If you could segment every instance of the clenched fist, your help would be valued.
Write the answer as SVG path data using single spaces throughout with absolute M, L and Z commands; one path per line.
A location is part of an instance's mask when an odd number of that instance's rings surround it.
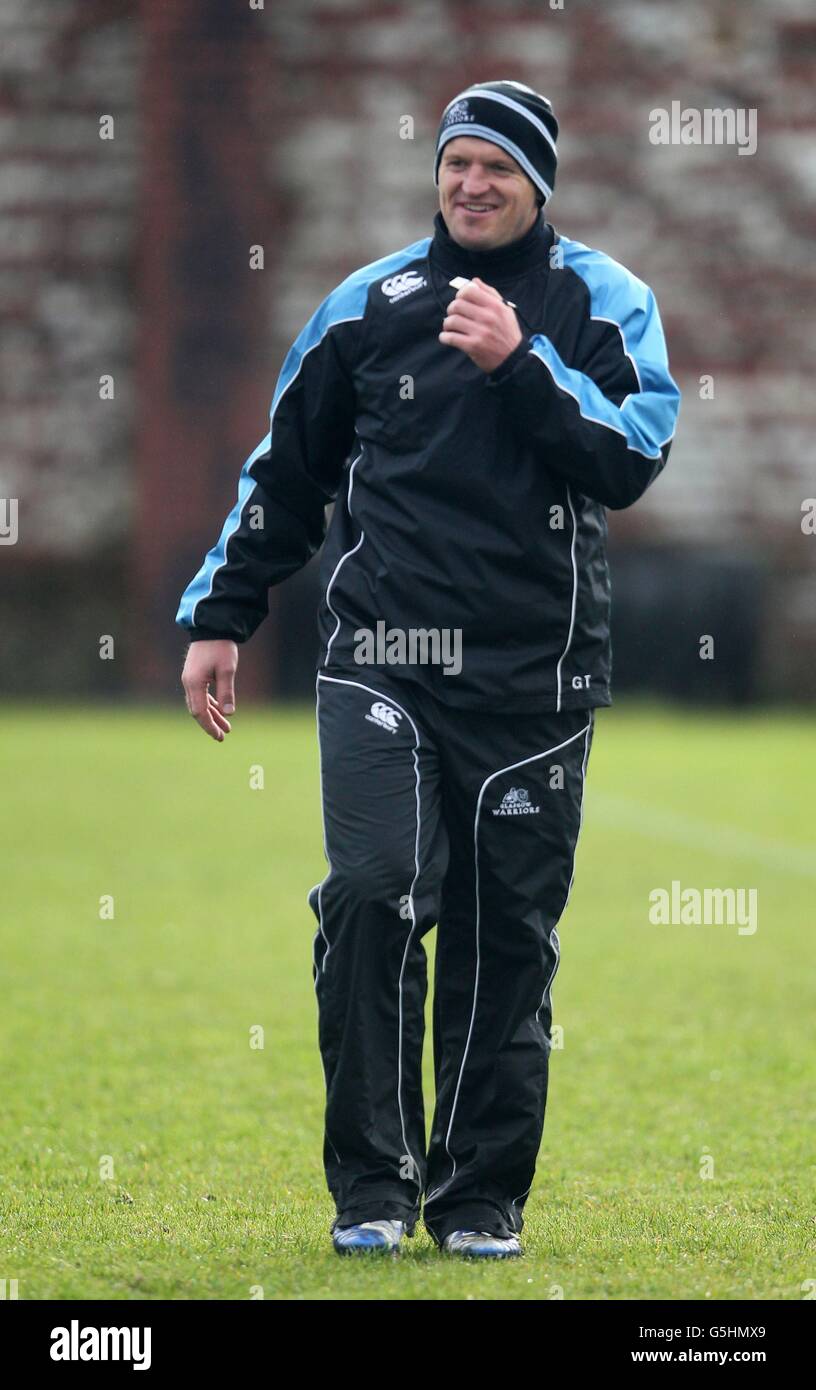
M 448 309 L 438 341 L 458 348 L 469 356 L 474 363 L 487 373 L 493 372 L 521 342 L 522 334 L 514 310 L 504 302 L 498 291 L 477 277 L 458 290 Z

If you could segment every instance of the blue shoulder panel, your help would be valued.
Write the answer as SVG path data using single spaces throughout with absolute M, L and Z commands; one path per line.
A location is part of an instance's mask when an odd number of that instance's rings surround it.
M 318 345 L 330 328 L 340 323 L 360 319 L 364 316 L 369 288 L 373 283 L 426 254 L 432 238 L 426 237 L 388 256 L 372 262 L 349 275 L 320 305 L 292 345 L 284 361 L 274 394 L 270 415 L 272 417 L 280 397 L 294 379 L 306 354 Z
M 557 385 L 576 398 L 581 414 L 588 420 L 607 425 L 625 436 L 629 447 L 650 457 L 659 457 L 662 447 L 674 436 L 680 393 L 669 372 L 666 344 L 658 309 L 652 290 L 618 262 L 603 253 L 560 235 L 557 244 L 563 249 L 563 266 L 571 270 L 588 286 L 591 318 L 612 323 L 620 332 L 624 352 L 631 362 L 641 390 L 616 407 L 586 374 L 566 366 L 548 339 L 542 335 L 534 335 L 532 351 L 547 365 Z
M 331 328 L 341 323 L 362 319 L 365 314 L 368 292 L 372 284 L 426 254 L 432 238 L 425 237 L 388 256 L 379 259 L 353 272 L 326 297 L 304 327 L 288 351 L 277 381 L 270 410 L 270 430 L 245 461 L 239 479 L 237 502 L 227 517 L 217 544 L 209 551 L 201 568 L 182 594 L 175 622 L 185 628 L 194 628 L 196 606 L 211 594 L 216 573 L 226 563 L 229 538 L 238 530 L 244 508 L 257 483 L 250 471 L 255 461 L 271 449 L 275 411 L 283 395 L 296 378 L 306 355 L 319 345 Z

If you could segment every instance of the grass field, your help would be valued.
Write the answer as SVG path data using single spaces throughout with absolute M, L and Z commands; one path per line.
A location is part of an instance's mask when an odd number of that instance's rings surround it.
M 549 1105 L 536 1182 L 526 1210 L 526 1259 L 484 1268 L 442 1259 L 420 1227 L 401 1261 L 338 1260 L 327 1238 L 333 1210 L 321 1172 L 322 1086 L 311 970 L 313 920 L 305 893 L 324 875 L 313 711 L 241 710 L 223 747 L 199 733 L 180 702 L 178 710 L 5 709 L 3 717 L 3 893 L 0 1112 L 0 1278 L 17 1279 L 20 1299 L 249 1299 L 261 1289 L 266 1299 L 801 1299 L 816 1274 L 814 1182 L 814 902 L 813 799 L 816 733 L 807 715 L 695 715 L 631 706 L 598 713 L 572 903 L 561 924 L 562 961 L 554 989 L 554 1022 L 564 1030 L 564 1046 L 552 1053 Z M 727 925 L 651 925 L 648 892 L 676 880 L 684 887 L 756 887 L 759 927 L 752 936 Z M 114 895 L 114 920 L 99 918 L 102 895 Z M 251 766 L 264 767 L 265 789 L 250 789 Z M 252 1027 L 265 1029 L 264 1049 L 249 1047 Z

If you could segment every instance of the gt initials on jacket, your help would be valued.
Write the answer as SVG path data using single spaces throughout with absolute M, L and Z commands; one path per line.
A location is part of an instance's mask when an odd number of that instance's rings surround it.
M 610 584 L 606 553 L 606 510 L 634 504 L 667 463 L 681 396 L 670 374 L 659 310 L 649 287 L 605 254 L 558 234 L 543 218 L 520 240 L 491 252 L 471 252 L 453 241 L 439 212 L 432 235 L 353 272 L 321 303 L 286 355 L 272 401 L 269 432 L 242 466 L 237 499 L 217 542 L 182 596 L 176 620 L 193 641 L 217 637 L 246 642 L 268 613 L 268 588 L 303 566 L 322 545 L 318 669 L 349 674 L 376 687 L 376 665 L 356 663 L 360 629 L 461 633 L 461 671 L 447 676 L 442 664 L 387 665 L 390 675 L 422 681 L 436 697 L 461 708 L 552 712 L 610 704 Z M 479 276 L 514 304 L 523 337 L 517 349 L 489 375 L 458 349 L 437 341 L 456 277 Z M 335 503 L 327 533 L 326 507 Z

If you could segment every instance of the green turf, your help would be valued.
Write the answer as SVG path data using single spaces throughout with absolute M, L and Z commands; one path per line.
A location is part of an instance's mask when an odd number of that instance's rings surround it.
M 338 1260 L 329 1247 L 330 1204 L 321 1165 L 322 1083 L 310 962 L 314 922 L 304 896 L 324 872 L 312 711 L 241 710 L 224 746 L 199 733 L 182 706 L 176 710 L 6 709 L 3 720 L 3 1004 L 0 1013 L 0 1278 L 17 1279 L 20 1298 L 252 1298 L 364 1299 L 739 1299 L 801 1299 L 805 1280 L 816 1278 L 813 1127 L 814 898 L 816 863 L 807 857 L 812 828 L 816 734 L 806 715 L 689 715 L 633 706 L 599 713 L 572 902 L 561 925 L 562 961 L 554 990 L 554 1015 L 565 1041 L 552 1055 L 549 1105 L 536 1182 L 526 1210 L 525 1260 L 477 1268 L 441 1257 L 420 1228 L 401 1261 Z M 752 937 L 727 926 L 652 926 L 647 894 L 674 879 L 686 886 L 757 887 L 760 925 Z M 99 901 L 113 894 L 115 919 L 99 920 Z M 264 767 L 265 790 L 250 789 L 251 766 Z M 264 1049 L 249 1048 L 254 1025 L 265 1029 Z M 713 1177 L 700 1177 L 705 1153 L 713 1157 Z M 107 1154 L 114 1176 L 99 1176 Z

